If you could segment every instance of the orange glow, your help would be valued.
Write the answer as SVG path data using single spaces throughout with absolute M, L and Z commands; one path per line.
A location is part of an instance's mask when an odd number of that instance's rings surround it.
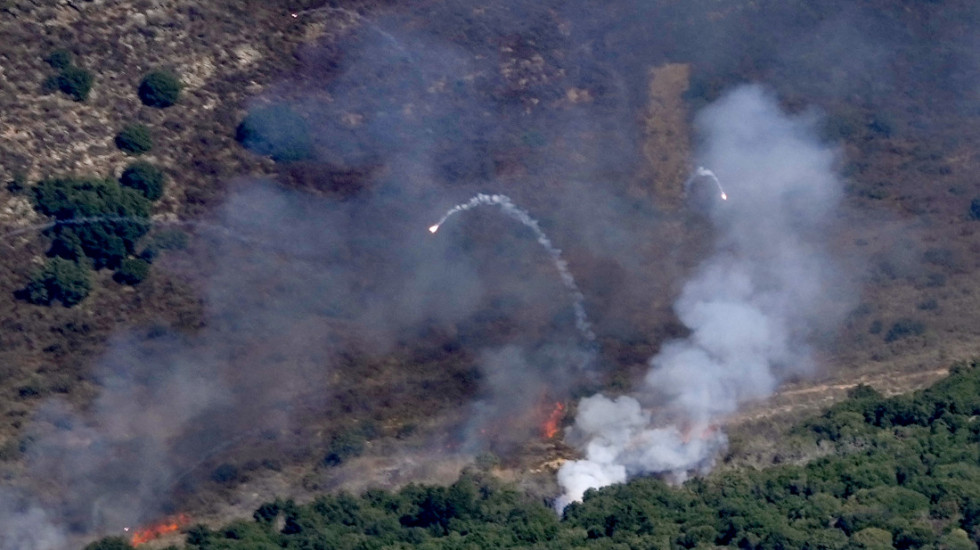
M 715 435 L 719 428 L 718 424 L 709 424 L 697 432 L 693 426 L 687 425 L 681 430 L 681 439 L 684 444 L 690 443 L 693 438 L 703 441 L 706 441 Z
M 560 421 L 561 421 L 564 415 L 564 405 L 560 402 L 555 402 L 554 408 L 548 416 L 542 427 L 542 434 L 547 439 L 553 438 L 558 434 Z
M 136 530 L 132 536 L 130 541 L 133 546 L 135 546 L 149 542 L 167 534 L 176 532 L 182 527 L 188 523 L 187 515 L 181 514 L 176 516 L 164 519 L 158 523 Z

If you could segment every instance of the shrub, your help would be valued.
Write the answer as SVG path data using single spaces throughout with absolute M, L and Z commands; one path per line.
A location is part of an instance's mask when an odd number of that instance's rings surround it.
M 93 75 L 87 70 L 79 67 L 69 66 L 62 70 L 56 78 L 57 89 L 70 96 L 74 100 L 80 102 L 85 100 L 89 96 L 93 81 Z
M 324 459 L 324 463 L 329 466 L 335 466 L 339 465 L 348 459 L 356 457 L 363 453 L 365 445 L 365 440 L 363 434 L 357 430 L 347 430 L 334 435 L 331 440 L 328 451 Z
M 143 77 L 138 89 L 138 94 L 142 102 L 148 106 L 160 108 L 165 108 L 173 105 L 178 101 L 182 87 L 181 83 L 177 77 L 171 73 L 163 71 L 154 71 Z
M 68 68 L 72 65 L 73 59 L 71 52 L 65 49 L 56 49 L 47 55 L 43 60 L 47 63 L 54 69 L 61 70 Z
M 152 149 L 152 139 L 150 133 L 149 128 L 141 124 L 131 124 L 123 128 L 115 137 L 115 144 L 120 150 L 133 155 L 139 155 L 147 152 Z
M 275 105 L 256 109 L 249 113 L 237 127 L 236 138 L 243 146 L 260 155 L 266 155 L 278 162 L 291 162 L 309 158 L 312 154 L 312 141 L 309 128 L 305 120 L 288 106 L 282 105 Z
M 923 323 L 910 319 L 900 319 L 894 323 L 885 336 L 885 341 L 889 343 L 909 336 L 917 336 L 922 334 L 926 331 Z
M 141 192 L 146 198 L 152 201 L 156 201 L 162 197 L 164 187 L 165 177 L 163 173 L 160 169 L 149 163 L 144 161 L 136 161 L 128 166 L 121 175 L 120 182 L 123 186 L 129 187 Z
M 228 484 L 236 482 L 240 479 L 240 473 L 237 467 L 232 464 L 226 463 L 222 463 L 211 472 L 211 479 L 216 482 L 222 484 Z
M 970 218 L 973 220 L 980 220 L 980 197 L 975 197 L 971 202 L 969 212 Z
M 114 280 L 120 283 L 130 285 L 136 285 L 143 281 L 149 273 L 150 264 L 147 260 L 140 258 L 126 258 L 121 261 L 119 266 L 113 276 Z
M 14 170 L 11 178 L 6 185 L 6 190 L 12 194 L 19 194 L 23 192 L 28 188 L 27 181 L 27 175 L 25 171 L 21 169 Z
M 78 303 L 86 297 L 91 289 L 91 284 L 89 268 L 81 263 L 62 258 L 56 257 L 48 260 L 44 268 L 32 276 L 26 287 L 22 292 L 22 297 L 31 303 L 41 305 L 49 305 L 55 301 L 60 301 L 65 307 L 70 307 Z

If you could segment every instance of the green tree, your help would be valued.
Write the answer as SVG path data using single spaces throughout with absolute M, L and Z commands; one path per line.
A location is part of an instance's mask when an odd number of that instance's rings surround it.
M 121 150 L 129 154 L 136 155 L 140 155 L 151 150 L 153 145 L 152 138 L 149 128 L 141 123 L 126 125 L 115 137 L 115 144 Z
M 943 550 L 976 550 L 977 546 L 969 540 L 967 533 L 961 529 L 954 529 L 942 536 L 939 541 L 939 548 Z
M 890 532 L 876 527 L 869 527 L 858 532 L 851 536 L 851 541 L 859 548 L 870 550 L 892 550 L 892 536 Z
M 163 173 L 160 169 L 146 161 L 137 161 L 128 165 L 120 177 L 120 183 L 124 186 L 138 190 L 151 201 L 156 201 L 162 197 L 165 183 L 165 177 Z
M 44 268 L 34 274 L 23 291 L 23 297 L 31 303 L 42 305 L 48 305 L 55 301 L 60 301 L 65 307 L 70 307 L 78 303 L 88 295 L 91 289 L 90 271 L 86 265 L 59 257 L 49 258 Z
M 159 108 L 165 108 L 174 105 L 179 99 L 182 85 L 179 79 L 171 73 L 166 71 L 153 71 L 144 76 L 138 88 L 138 94 L 142 102 L 147 106 Z
M 73 57 L 71 51 L 64 49 L 56 49 L 49 53 L 43 60 L 56 70 L 62 70 L 71 66 L 73 62 Z
M 148 276 L 151 264 L 144 259 L 138 258 L 127 258 L 122 260 L 118 268 L 113 276 L 114 280 L 123 284 L 132 285 L 136 285 L 143 281 Z
M 77 102 L 84 101 L 88 96 L 91 90 L 94 78 L 91 72 L 83 68 L 72 66 L 68 66 L 62 70 L 56 79 L 57 88 Z

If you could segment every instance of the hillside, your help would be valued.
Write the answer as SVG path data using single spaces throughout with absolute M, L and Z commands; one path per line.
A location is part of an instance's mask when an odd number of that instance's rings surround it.
M 411 485 L 395 493 L 376 490 L 357 496 L 346 493 L 319 497 L 307 506 L 281 499 L 258 506 L 251 521 L 241 519 L 213 530 L 201 525 L 188 527 L 185 548 L 307 548 L 311 546 L 399 548 L 692 548 L 704 545 L 746 548 L 972 548 L 977 541 L 978 456 L 976 418 L 980 403 L 977 399 L 978 367 L 976 363 L 955 365 L 950 377 L 922 391 L 887 399 L 867 386 L 856 387 L 847 400 L 793 428 L 793 443 L 822 456 L 804 464 L 784 464 L 760 470 L 745 468 L 715 473 L 674 487 L 654 478 L 641 478 L 622 485 L 590 492 L 582 503 L 571 504 L 560 516 L 484 471 L 471 469 L 449 487 Z
M 334 489 L 397 488 L 411 482 L 451 483 L 474 457 L 501 462 L 497 472 L 539 499 L 559 496 L 554 474 L 564 460 L 583 459 L 586 437 L 576 424 L 581 400 L 598 392 L 637 400 L 653 431 L 667 428 L 685 450 L 696 432 L 717 434 L 704 452 L 726 468 L 799 456 L 780 438 L 785 426 L 867 382 L 889 395 L 923 386 L 978 352 L 979 182 L 980 57 L 976 53 L 980 8 L 970 1 L 636 2 L 345 2 L 35 1 L 0 1 L 0 247 L 0 493 L 17 505 L 0 510 L 0 527 L 22 528 L 38 509 L 54 538 L 74 544 L 183 513 L 214 527 L 278 496 L 304 502 Z M 125 168 L 139 160 L 163 171 L 164 193 L 143 217 L 105 201 L 114 191 L 78 191 L 72 213 L 46 215 L 38 199 L 47 182 L 94 177 L 98 189 L 118 189 Z M 38 305 L 28 290 L 55 258 L 98 267 L 93 248 L 119 249 L 100 269 L 84 268 L 90 289 L 76 305 Z M 738 354 L 757 338 L 746 318 L 709 335 L 690 312 L 725 299 L 760 311 L 773 344 L 753 347 L 766 378 L 754 383 L 730 368 L 756 362 Z M 717 375 L 667 377 L 670 341 L 701 346 L 722 366 Z M 139 82 L 156 69 L 180 78 L 180 100 L 165 109 L 140 102 Z M 92 89 L 81 102 L 61 90 L 55 51 L 92 75 Z M 519 212 L 486 205 L 456 213 L 432 235 L 424 229 L 477 193 L 505 193 Z M 154 143 L 142 156 L 119 149 L 117 134 L 133 123 L 145 126 Z M 70 243 L 84 228 L 137 235 L 131 242 Z M 689 407 L 677 388 L 700 379 L 720 393 Z M 660 469 L 673 473 L 709 469 L 706 461 Z M 748 121 L 759 139 L 730 139 Z M 744 297 L 731 277 L 744 271 L 749 290 Z

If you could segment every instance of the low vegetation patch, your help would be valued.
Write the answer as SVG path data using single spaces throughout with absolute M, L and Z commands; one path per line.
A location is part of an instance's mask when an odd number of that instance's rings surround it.
M 151 150 L 153 146 L 152 136 L 148 127 L 142 124 L 131 124 L 124 127 L 115 137 L 115 144 L 121 150 L 132 155 L 141 155 Z

